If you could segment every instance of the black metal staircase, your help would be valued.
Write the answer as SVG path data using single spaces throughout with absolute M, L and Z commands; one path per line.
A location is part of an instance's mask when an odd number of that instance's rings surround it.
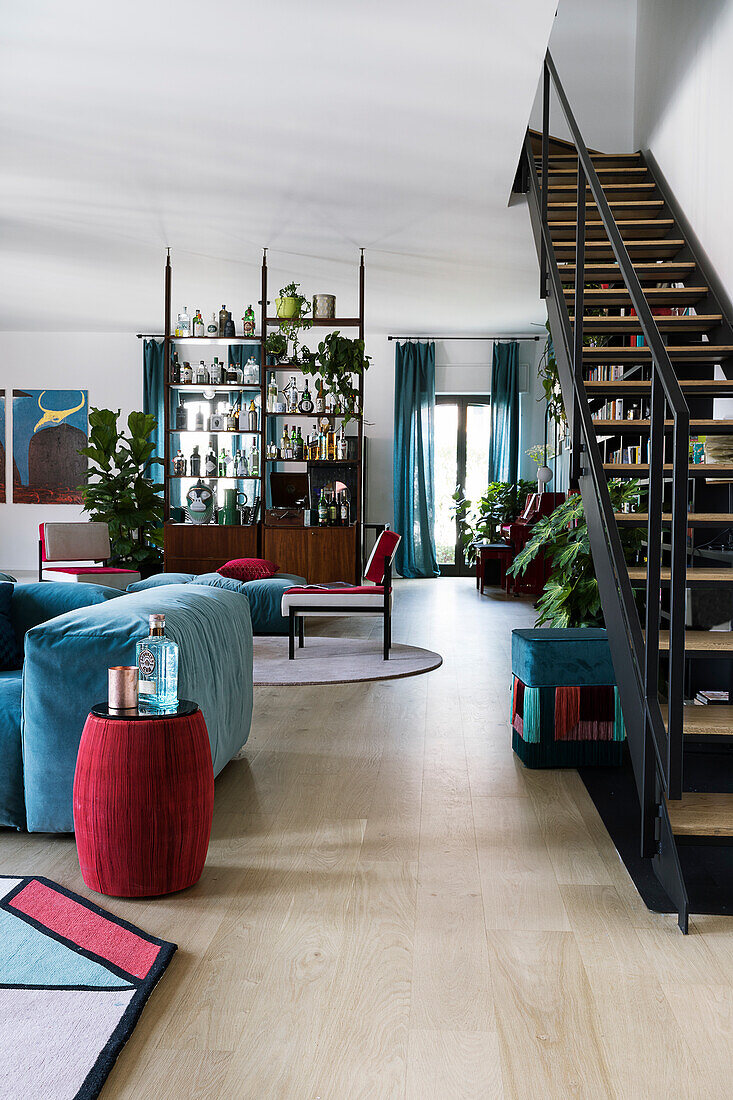
M 733 795 L 685 792 L 684 763 L 692 739 L 728 745 L 733 737 L 733 708 L 720 708 L 719 718 L 701 721 L 700 709 L 684 706 L 689 663 L 704 656 L 733 660 L 733 634 L 722 631 L 685 632 L 687 588 L 733 585 L 733 568 L 688 568 L 697 527 L 715 530 L 733 526 L 732 508 L 721 499 L 721 479 L 733 477 L 733 467 L 690 464 L 690 431 L 710 431 L 713 398 L 733 394 L 733 329 L 667 195 L 641 154 L 591 154 L 584 142 L 550 53 L 544 63 L 541 157 L 527 134 L 522 170 L 540 266 L 541 295 L 545 298 L 571 438 L 571 484 L 581 491 L 642 812 L 640 847 L 678 910 L 680 929 L 687 931 L 689 903 L 677 847 L 682 840 L 733 837 Z M 610 476 L 649 479 L 644 515 L 614 515 L 607 486 Z M 619 536 L 619 524 L 642 524 L 646 529 L 646 566 L 628 569 Z M 565 153 L 551 152 L 550 123 L 551 92 L 560 108 L 573 138 Z M 647 462 L 609 461 L 606 451 L 631 439 L 648 449 Z M 618 415 L 598 415 L 599 405 L 616 398 Z M 587 378 L 598 367 L 615 368 L 606 381 Z M 733 431 L 733 422 L 714 421 L 715 435 Z M 725 378 L 713 379 L 714 365 L 722 365 Z

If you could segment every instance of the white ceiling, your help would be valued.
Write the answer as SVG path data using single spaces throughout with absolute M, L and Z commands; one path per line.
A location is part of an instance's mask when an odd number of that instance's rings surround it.
M 506 205 L 558 0 L 422 0 L 310 0 L 243 0 L 101 3 L 97 0 L 29 0 L 4 7 L 0 65 L 0 328 L 7 330 L 161 331 L 163 250 L 170 245 L 174 264 L 174 305 L 215 309 L 225 300 L 236 316 L 257 295 L 261 247 L 269 246 L 273 289 L 294 277 L 309 291 L 334 291 L 353 309 L 358 245 L 367 248 L 367 312 L 370 331 L 523 331 L 546 316 L 537 296 L 537 268 L 525 205 Z

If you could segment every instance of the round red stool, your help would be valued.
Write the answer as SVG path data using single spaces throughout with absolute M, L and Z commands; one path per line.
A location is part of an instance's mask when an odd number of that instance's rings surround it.
M 195 703 L 181 701 L 176 711 L 158 714 L 133 713 L 125 716 L 110 713 L 106 704 L 93 706 L 83 729 L 76 765 L 73 793 L 73 809 L 77 849 L 83 880 L 90 889 L 103 894 L 124 897 L 150 896 L 176 892 L 193 884 L 200 878 L 207 853 L 213 815 L 214 781 L 210 743 L 203 716 Z

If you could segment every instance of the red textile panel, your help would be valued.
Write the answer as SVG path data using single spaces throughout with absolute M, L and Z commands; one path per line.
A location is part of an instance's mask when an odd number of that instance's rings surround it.
M 395 552 L 401 540 L 401 536 L 392 530 L 384 530 L 380 535 L 376 542 L 365 573 L 365 578 L 375 584 L 381 585 L 384 579 L 385 563 L 393 560 Z
M 213 812 L 214 781 L 209 738 L 201 711 L 189 716 L 159 716 L 146 720 L 104 719 L 89 715 L 82 732 L 74 782 L 73 806 L 77 848 L 83 880 L 92 890 L 113 896 L 128 897 L 160 895 L 184 889 L 196 882 L 202 873 L 209 842 Z

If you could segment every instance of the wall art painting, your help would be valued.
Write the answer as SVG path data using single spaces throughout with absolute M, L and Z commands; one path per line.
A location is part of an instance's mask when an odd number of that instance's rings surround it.
M 88 443 L 88 403 L 86 390 L 13 390 L 13 502 L 18 503 L 82 504 L 81 488 L 85 481 L 88 460 L 77 452 Z

